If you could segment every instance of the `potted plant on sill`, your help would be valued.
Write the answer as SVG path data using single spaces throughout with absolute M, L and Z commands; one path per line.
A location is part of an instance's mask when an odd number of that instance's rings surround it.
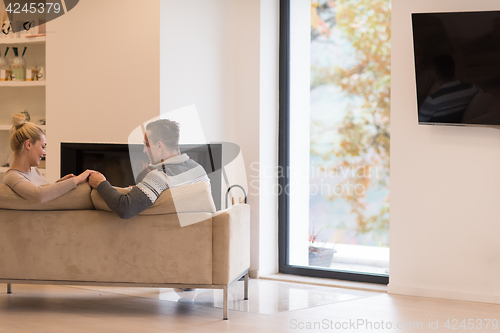
M 314 224 L 313 229 L 309 236 L 309 266 L 324 267 L 329 268 L 333 259 L 333 255 L 337 252 L 335 248 L 331 248 L 323 246 L 326 244 L 326 240 L 322 242 L 318 242 L 318 237 L 322 229 L 320 229 L 316 234 L 314 231 Z

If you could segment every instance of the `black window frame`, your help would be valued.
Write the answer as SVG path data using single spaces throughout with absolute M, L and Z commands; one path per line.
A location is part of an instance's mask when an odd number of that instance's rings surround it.
M 289 148 L 290 136 L 290 27 L 290 0 L 280 0 L 280 24 L 279 47 L 279 131 L 278 146 L 279 148 L 278 159 L 279 166 L 281 170 L 289 170 L 290 160 Z M 326 278 L 381 284 L 389 284 L 389 276 L 385 275 L 344 271 L 332 270 L 324 268 L 301 266 L 293 266 L 289 264 L 289 199 L 287 191 L 282 190 L 278 196 L 278 217 L 279 221 L 278 226 L 278 250 L 279 272 L 282 273 L 304 276 Z M 289 176 L 288 172 L 282 172 L 278 180 L 280 189 L 285 189 L 289 188 Z

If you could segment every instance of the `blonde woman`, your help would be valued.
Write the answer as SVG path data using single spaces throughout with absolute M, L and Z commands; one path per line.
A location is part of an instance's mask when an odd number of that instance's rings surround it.
M 56 198 L 74 189 L 78 184 L 86 182 L 90 174 L 95 171 L 88 170 L 77 176 L 70 174 L 62 178 L 53 184 L 49 184 L 40 172 L 37 167 L 42 159 L 46 154 L 45 150 L 46 146 L 46 140 L 44 132 L 38 125 L 28 122 L 23 114 L 20 113 L 13 116 L 13 126 L 11 130 L 10 145 L 13 152 L 13 162 L 10 168 L 3 177 L 3 183 L 7 185 L 18 194 L 24 198 L 34 202 L 43 203 Z

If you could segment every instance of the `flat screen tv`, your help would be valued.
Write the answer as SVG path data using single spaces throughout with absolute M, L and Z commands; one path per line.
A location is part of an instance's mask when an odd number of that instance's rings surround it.
M 418 119 L 419 124 L 426 125 L 487 126 L 500 126 L 500 11 L 480 11 L 471 12 L 414 13 L 412 16 Z

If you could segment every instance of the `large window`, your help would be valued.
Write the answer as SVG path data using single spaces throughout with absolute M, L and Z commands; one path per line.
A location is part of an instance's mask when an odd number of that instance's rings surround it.
M 280 195 L 280 272 L 382 283 L 388 283 L 389 265 L 389 204 L 390 132 L 389 126 L 390 68 L 390 0 L 281 0 L 280 73 L 280 178 L 282 191 Z

